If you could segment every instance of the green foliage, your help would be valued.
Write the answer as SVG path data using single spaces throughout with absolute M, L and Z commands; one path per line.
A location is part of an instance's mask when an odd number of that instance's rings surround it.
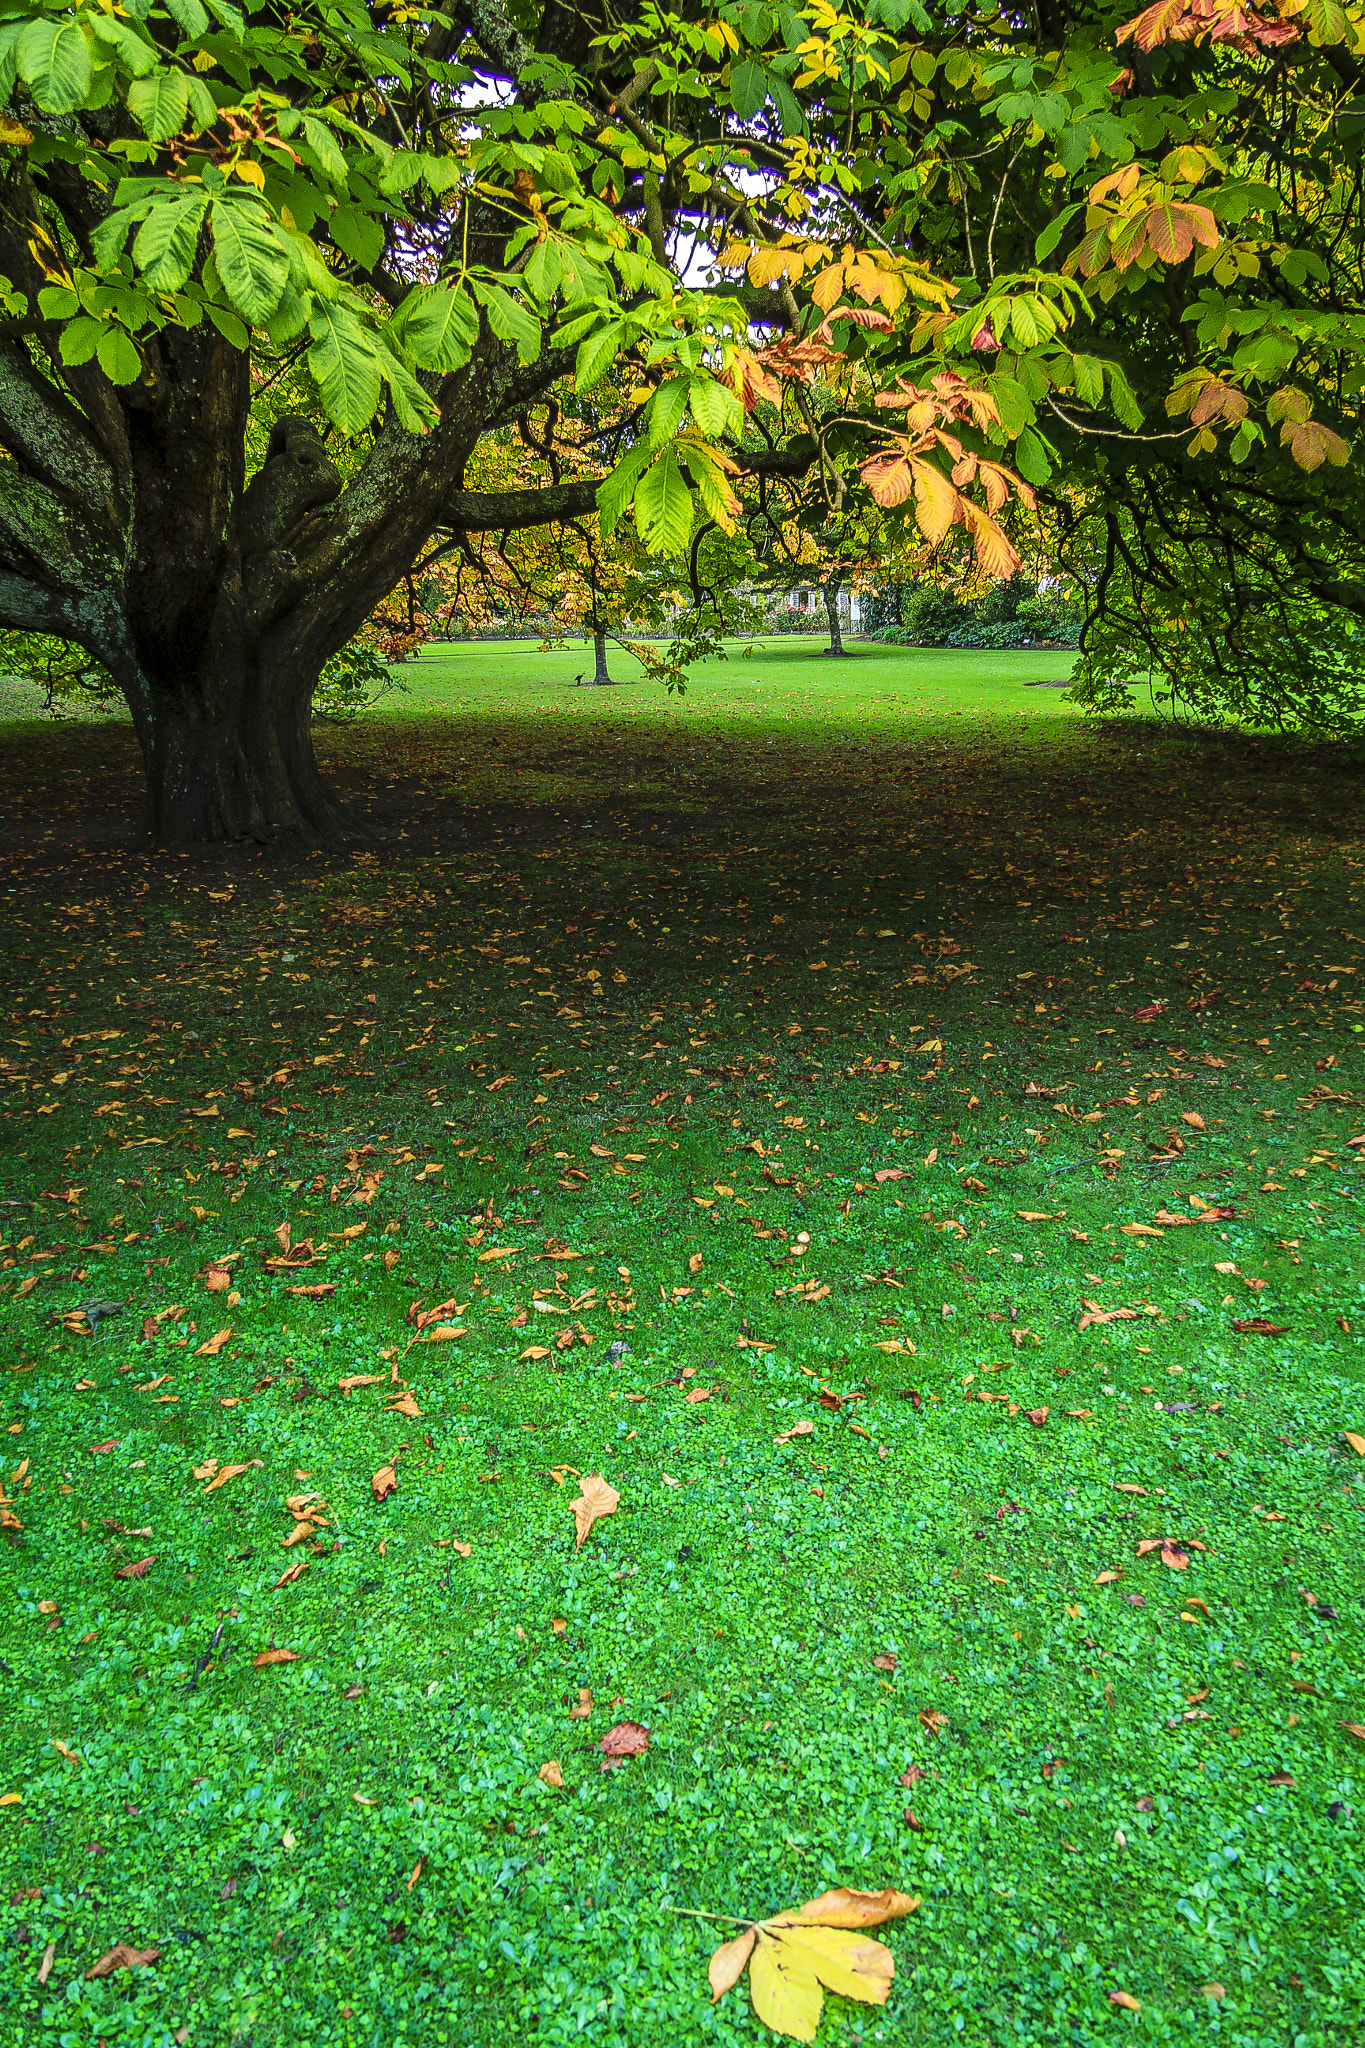
M 327 722 L 344 724 L 353 723 L 384 698 L 396 693 L 405 693 L 409 686 L 363 637 L 357 637 L 324 664 L 312 701 L 313 716 Z
M 121 694 L 109 673 L 73 643 L 46 635 L 14 631 L 0 632 L 0 673 L 38 686 L 44 691 L 44 709 L 56 717 L 80 707 L 108 708 L 121 701 Z

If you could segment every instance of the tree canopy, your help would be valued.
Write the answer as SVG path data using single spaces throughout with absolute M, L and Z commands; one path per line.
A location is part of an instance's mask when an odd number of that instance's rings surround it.
M 1159 663 L 1182 632 L 1218 652 L 1283 637 L 1311 646 L 1325 617 L 1365 617 L 1361 491 L 1349 454 L 1360 386 L 1364 9 L 1315 0 L 1226 8 L 1217 0 L 1162 0 L 1132 21 L 1110 6 L 934 7 L 915 0 L 702 7 L 525 5 L 231 7 L 226 0 L 8 0 L 0 24 L 4 84 L 0 463 L 0 620 L 70 641 L 104 664 L 128 698 L 147 760 L 156 829 L 202 836 L 327 827 L 336 817 L 313 768 L 306 713 L 320 667 L 432 549 L 596 512 L 604 535 L 629 513 L 646 550 L 685 556 L 706 527 L 741 536 L 775 478 L 798 479 L 835 518 L 869 497 L 935 547 L 967 544 L 991 574 L 1016 567 L 1010 527 L 1043 496 L 1090 600 L 1097 649 L 1107 611 Z M 527 423 L 532 479 L 507 490 L 470 487 L 480 443 Z M 277 420 L 254 476 L 247 459 L 250 408 L 283 377 L 304 380 L 307 403 Z M 1322 672 L 1278 662 L 1276 687 L 1321 710 Z M 1208 601 L 1194 626 L 1180 600 L 1191 573 Z

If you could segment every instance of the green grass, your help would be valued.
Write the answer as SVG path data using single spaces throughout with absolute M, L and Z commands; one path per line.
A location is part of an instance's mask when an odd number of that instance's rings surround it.
M 768 2039 L 739 1991 L 708 2005 L 706 1925 L 666 1907 L 758 1916 L 838 1883 L 918 1892 L 920 1911 L 888 1932 L 899 1974 L 884 2011 L 829 2000 L 822 2041 L 1027 2048 L 1123 2041 L 1338 2048 L 1365 2023 L 1358 1958 L 1365 1775 L 1361 1544 L 1362 1324 L 1358 781 L 1286 749 L 1084 724 L 1056 693 L 1021 688 L 1066 656 L 820 658 L 787 641 L 700 678 L 686 698 L 565 690 L 559 653 L 485 646 L 425 654 L 412 700 L 326 745 L 340 780 L 374 792 L 371 842 L 349 857 L 188 859 L 140 852 L 71 821 L 135 786 L 127 733 L 9 728 L 0 805 L 14 828 L 3 941 L 9 972 L 2 1176 L 7 1542 L 0 1644 L 3 1883 L 0 2041 L 242 2048 L 311 2043 L 741 2044 Z M 621 1504 L 575 1551 L 568 1466 L 609 1476 Z M 649 1752 L 607 1772 L 595 1744 L 621 1718 L 649 1726 Z M 327 1253 L 297 1274 L 268 1270 L 282 1222 Z M 89 1965 L 118 1942 L 162 1951 L 155 1964 L 87 1983 Z M 317 1550 L 280 1548 L 306 1493 L 327 1502 Z M 413 1344 L 418 1301 L 466 1334 Z M 87 1336 L 64 1318 L 99 1298 L 120 1305 Z M 1136 1551 L 1148 1537 L 1183 1543 L 1183 1569 Z M 212 1493 L 194 1466 L 248 1467 Z M 1088 1300 L 1133 1315 L 1078 1328 Z M 398 1489 L 378 1504 L 371 1477 L 392 1460 Z

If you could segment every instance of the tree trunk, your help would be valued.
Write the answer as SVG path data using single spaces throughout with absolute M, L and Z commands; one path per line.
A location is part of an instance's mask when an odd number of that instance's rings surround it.
M 612 680 L 609 675 L 607 661 L 607 638 L 605 632 L 596 632 L 594 636 L 595 669 L 593 680 L 594 685 L 609 685 Z
M 842 640 L 838 601 L 842 580 L 841 574 L 833 574 L 823 585 L 823 595 L 830 638 L 829 655 L 842 656 L 845 652 Z
M 283 692 L 250 685 L 240 674 L 207 676 L 204 688 L 188 693 L 179 678 L 150 678 L 146 689 L 147 713 L 139 721 L 147 778 L 150 829 L 156 841 L 275 841 L 289 837 L 318 838 L 341 830 L 344 815 L 325 787 L 314 754 L 311 726 L 312 677 Z

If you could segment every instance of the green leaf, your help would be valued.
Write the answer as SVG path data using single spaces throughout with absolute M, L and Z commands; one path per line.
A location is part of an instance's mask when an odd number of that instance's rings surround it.
M 499 338 L 516 344 L 520 360 L 526 365 L 539 357 L 541 343 L 541 324 L 520 302 L 498 286 L 481 285 L 476 288 L 485 306 L 492 331 Z
M 196 39 L 203 35 L 209 27 L 209 18 L 199 0 L 162 0 L 163 5 L 189 38 Z
M 113 384 L 122 386 L 134 383 L 142 371 L 142 361 L 139 351 L 127 333 L 121 328 L 110 326 L 105 329 L 96 351 L 100 367 Z
M 671 439 L 681 421 L 687 402 L 692 381 L 686 377 L 675 377 L 664 382 L 656 391 L 646 407 L 645 415 L 647 422 L 650 449 L 657 449 Z
M 389 388 L 395 412 L 401 424 L 407 431 L 420 434 L 429 431 L 439 420 L 439 412 L 428 394 L 409 368 L 399 360 L 390 348 L 381 348 L 379 355 L 380 368 Z
M 105 331 L 103 323 L 89 316 L 81 316 L 66 327 L 60 336 L 59 351 L 62 362 L 68 366 L 79 366 L 89 361 L 95 354 Z
M 394 323 L 403 344 L 419 368 L 443 373 L 457 370 L 467 363 L 478 334 L 478 315 L 466 293 L 446 287 L 418 288 L 403 302 Z
M 784 136 L 802 135 L 806 133 L 806 120 L 800 105 L 791 89 L 781 77 L 771 74 L 769 80 L 769 88 L 781 120 Z
M 693 417 L 705 435 L 716 438 L 728 430 L 738 431 L 743 421 L 743 407 L 733 392 L 715 378 L 708 375 L 698 375 L 691 382 L 689 401 Z
M 141 36 L 126 22 L 113 15 L 92 14 L 90 18 L 93 31 L 100 40 L 116 50 L 126 69 L 136 78 L 150 73 L 156 68 L 159 54 L 152 44 Z
M 215 19 L 234 36 L 237 41 L 242 41 L 244 36 L 244 24 L 242 14 L 226 0 L 207 0 L 208 9 Z
M 229 345 L 243 352 L 248 350 L 250 342 L 249 331 L 233 312 L 219 304 L 208 301 L 204 309 L 212 323 Z
M 638 477 L 650 460 L 650 450 L 642 443 L 629 451 L 599 486 L 596 494 L 600 526 L 604 536 L 609 536 L 630 503 Z
M 1041 265 L 1056 248 L 1069 222 L 1085 203 L 1077 202 L 1065 208 L 1038 236 L 1035 243 L 1035 260 Z
M 50 114 L 72 112 L 86 98 L 92 78 L 92 63 L 89 48 L 80 26 L 74 20 L 45 16 L 29 21 L 18 38 L 15 52 L 18 75 L 28 85 L 39 107 Z
M 561 267 L 557 245 L 552 240 L 537 241 L 527 261 L 523 274 L 529 286 L 539 300 L 548 303 L 560 285 Z
M 179 133 L 187 118 L 190 96 L 190 80 L 184 72 L 158 69 L 152 76 L 135 80 L 130 86 L 127 97 L 129 111 L 151 140 L 164 143 Z
M 1002 423 L 1011 438 L 1023 431 L 1033 417 L 1033 407 L 1023 386 L 1014 378 L 1002 372 L 996 372 L 987 379 L 988 387 L 998 406 Z
M 1073 359 L 1076 392 L 1079 400 L 1087 406 L 1096 407 L 1102 403 L 1104 381 L 1102 364 L 1097 358 L 1077 354 Z
M 264 208 L 254 201 L 219 194 L 213 201 L 212 220 L 214 256 L 223 288 L 236 310 L 250 324 L 257 324 L 270 316 L 277 306 L 289 276 L 289 256 Z
M 353 313 L 346 307 L 315 303 L 308 325 L 314 342 L 308 353 L 308 366 L 317 383 L 328 414 L 344 433 L 358 433 L 373 417 L 381 397 L 381 374 L 379 352 L 373 337 L 364 330 Z
M 622 322 L 616 321 L 608 324 L 587 337 L 579 347 L 575 369 L 576 389 L 583 395 L 597 384 L 616 358 L 623 332 Z
M 211 127 L 218 118 L 218 106 L 210 89 L 205 80 L 193 74 L 189 79 L 190 106 L 196 131 Z
M 373 268 L 383 254 L 385 239 L 383 226 L 355 205 L 336 207 L 329 218 L 328 230 L 334 245 L 367 271 Z
M 200 231 L 208 204 L 208 195 L 201 189 L 180 187 L 151 207 L 133 243 L 133 259 L 152 291 L 175 292 L 186 282 L 193 266 Z
M 346 163 L 335 137 L 330 128 L 315 116 L 307 113 L 303 118 L 303 128 L 307 143 L 314 153 L 325 176 L 344 188 L 348 176 Z
M 732 66 L 730 86 L 731 106 L 736 115 L 746 120 L 759 111 L 766 101 L 769 89 L 768 76 L 764 66 L 754 58 L 747 58 Z
M 668 447 L 639 480 L 634 493 L 635 524 L 649 553 L 678 553 L 685 549 L 690 535 L 693 518 L 692 498 L 672 449 Z
M 294 341 L 307 325 L 309 313 L 309 302 L 291 282 L 286 288 L 275 311 L 263 324 L 264 331 L 274 346 L 283 347 Z
M 1021 475 L 1030 483 L 1041 486 L 1049 480 L 1052 470 L 1045 443 L 1032 427 L 1028 427 L 1019 435 L 1015 449 L 1015 465 Z
M 1116 413 L 1125 426 L 1135 431 L 1142 427 L 1144 416 L 1135 394 L 1121 367 L 1112 362 L 1107 365 L 1110 399 Z

